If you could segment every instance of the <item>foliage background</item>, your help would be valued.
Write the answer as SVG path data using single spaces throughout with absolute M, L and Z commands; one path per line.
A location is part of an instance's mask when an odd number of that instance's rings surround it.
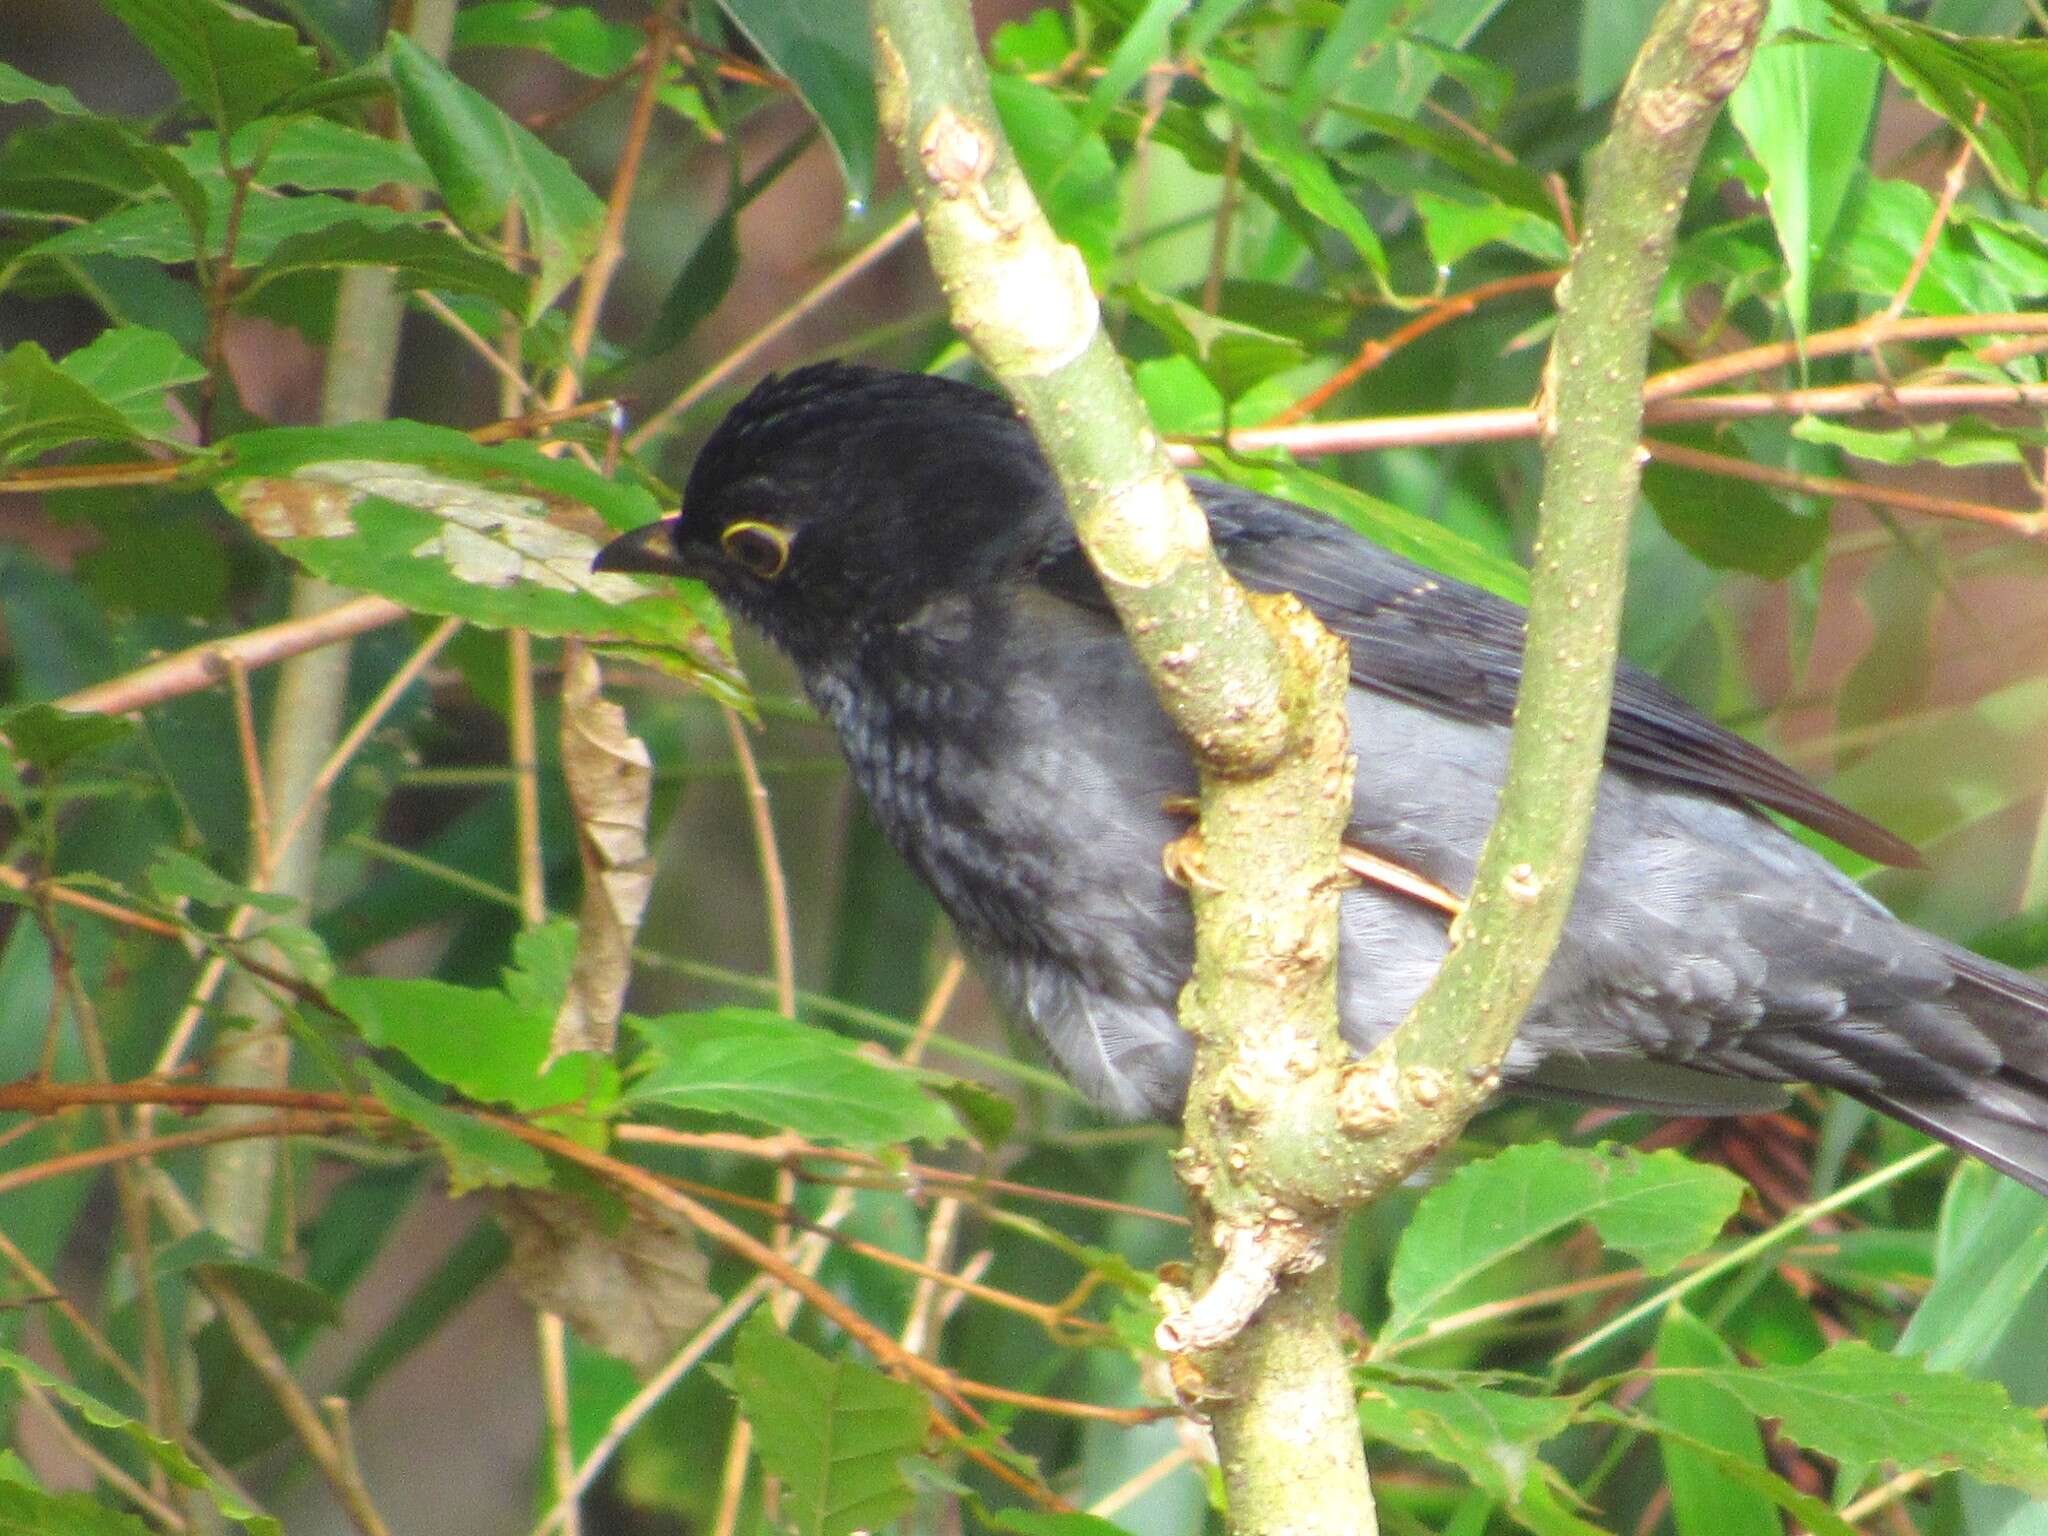
M 393 1529 L 504 1530 L 538 1520 L 553 1501 L 545 1363 L 566 1370 L 555 1427 L 585 1454 L 636 1384 L 621 1355 L 663 1357 L 753 1268 L 712 1243 L 708 1279 L 670 1231 L 646 1241 L 566 1163 L 521 1154 L 461 1106 L 504 1106 L 591 1143 L 626 1120 L 688 1141 L 606 1141 L 621 1163 L 798 1211 L 869 1245 L 821 1248 L 818 1272 L 835 1298 L 947 1372 L 1044 1396 L 996 1410 L 1021 1472 L 1137 1532 L 1193 1529 L 1207 1501 L 1199 1441 L 1173 1422 L 1074 1417 L 1162 1400 L 1145 1373 L 1146 1276 L 1179 1253 L 1164 1130 L 1103 1127 L 1010 1048 L 929 903 L 848 797 L 826 738 L 774 661 L 737 638 L 744 692 L 722 663 L 716 697 L 653 670 L 612 670 L 656 765 L 659 877 L 634 1011 L 666 1023 L 627 1033 L 636 1097 L 543 1090 L 536 1069 L 568 964 L 560 927 L 528 933 L 523 982 L 498 990 L 521 928 L 521 848 L 537 846 L 557 912 L 576 911 L 583 866 L 560 783 L 560 642 L 533 649 L 538 841 L 521 833 L 510 615 L 544 628 L 528 567 L 509 604 L 471 570 L 413 558 L 420 528 L 283 550 L 239 519 L 253 465 L 288 481 L 326 463 L 395 458 L 415 469 L 422 519 L 448 484 L 553 473 L 514 451 L 333 434 L 291 444 L 242 436 L 232 464 L 204 443 L 317 419 L 338 268 L 396 262 L 409 304 L 393 414 L 459 429 L 527 409 L 453 324 L 517 360 L 544 395 L 577 350 L 572 319 L 609 197 L 624 211 L 622 258 L 572 388 L 658 424 L 609 487 L 574 458 L 562 492 L 619 526 L 672 501 L 691 447 L 766 367 L 834 352 L 914 367 L 961 364 L 886 168 L 873 172 L 871 104 L 846 60 L 858 15 L 764 1 L 674 16 L 637 178 L 620 178 L 647 46 L 633 5 L 467 4 L 452 56 L 491 104 L 482 152 L 445 126 L 472 101 L 398 48 L 365 0 L 294 0 L 281 17 L 317 49 L 306 55 L 210 1 L 16 0 L 0 33 L 0 616 L 10 705 L 62 698 L 161 653 L 279 622 L 293 559 L 346 569 L 425 612 L 474 620 L 397 696 L 335 780 L 315 900 L 269 913 L 289 992 L 296 1089 L 373 1091 L 412 1135 L 358 1122 L 290 1140 L 253 1247 L 183 1232 L 174 1195 L 144 1186 L 153 1307 L 140 1306 L 122 1192 L 101 1167 L 51 1174 L 108 1141 L 177 1132 L 183 1116 L 24 1119 L 0 1150 L 0 1229 L 21 1254 L 0 1322 L 13 1429 L 0 1508 L 36 1529 L 127 1529 L 110 1511 L 210 1524 L 210 1502 L 120 1427 L 145 1423 L 224 1469 L 292 1532 L 351 1528 L 250 1372 L 238 1301 L 314 1396 L 350 1399 L 360 1483 Z M 2044 959 L 2038 317 L 2048 251 L 2035 205 L 2048 107 L 2039 21 L 2021 5 L 1951 0 L 1894 19 L 2018 41 L 1953 46 L 1812 0 L 1779 5 L 1789 35 L 1764 53 L 1688 211 L 1656 367 L 1873 317 L 2011 316 L 1982 334 L 1854 347 L 1732 382 L 1735 389 L 1882 382 L 1900 393 L 1849 419 L 1766 413 L 1659 435 L 1795 475 L 1854 478 L 1864 498 L 1653 467 L 1632 572 L 1627 650 L 1930 852 L 1924 871 L 1868 871 L 1872 888 L 1915 920 L 2024 966 Z M 1729 1124 L 1647 1122 L 1511 1103 L 1474 1131 L 1458 1173 L 1354 1222 L 1351 1283 L 1364 1332 L 1380 1337 L 1363 1411 L 1391 1529 L 1773 1531 L 1786 1509 L 1817 1529 L 1829 1497 L 1872 1528 L 2047 1530 L 2048 1452 L 1995 1393 L 1921 1379 L 1912 1360 L 2046 1401 L 2048 1211 L 2026 1192 L 1932 1159 L 1910 1133 L 1818 1096 L 1792 1114 Z M 1082 246 L 1157 418 L 1194 436 L 1288 412 L 1355 358 L 1372 365 L 1319 404 L 1329 421 L 1524 407 L 1536 390 L 1563 208 L 1650 8 L 1517 0 L 979 7 L 1011 131 L 1062 232 Z M 13 714 L 0 1055 L 56 1080 L 94 1076 L 87 1038 L 102 1033 L 114 1079 L 140 1077 L 166 1041 L 259 857 L 244 763 L 257 738 L 294 729 L 253 667 L 246 725 L 218 680 L 103 738 Z M 1033 1502 L 928 1434 L 915 1400 L 808 1305 L 779 1321 L 823 1358 L 783 1354 L 766 1332 L 719 1345 L 618 1447 L 582 1512 L 583 1529 L 854 1528 L 855 1515 L 976 1530 Z M 1536 449 L 1455 424 L 1373 454 L 1223 466 L 1420 549 L 1434 564 L 1512 590 Z M 1017 1106 L 991 1147 L 932 1134 L 920 1160 L 1027 1193 L 817 1159 L 785 1179 L 757 1135 L 882 1147 L 942 1127 L 940 1103 L 754 1013 L 803 985 L 807 1023 L 895 1047 L 937 996 L 932 1063 L 987 1080 Z M 354 644 L 345 717 L 435 632 L 427 617 L 364 633 Z M 808 1463 L 771 1426 L 843 1433 L 871 1392 L 882 1424 L 866 1473 Z M 281 135 L 253 179 L 231 256 L 223 217 L 235 180 L 201 136 L 210 123 Z M 533 1324 L 510 1271 L 569 1311 L 666 1298 L 602 1341 Z M 53 491 L 35 475 L 53 465 L 183 462 L 185 481 Z M 735 741 L 751 741 L 788 890 L 764 901 L 763 862 Z M 1568 1353 L 1631 1305 L 1712 1264 L 1682 1309 Z M 1920 388 L 1992 386 L 2031 408 L 1897 412 Z M 562 1260 L 544 1234 L 596 1234 L 624 1293 Z M 183 1059 L 203 1076 L 242 1026 L 218 1001 Z M 736 1390 L 783 1486 L 764 1504 L 758 1462 L 733 1454 Z M 59 1429 L 37 1368 L 111 1406 Z M 617 640 L 631 628 L 593 595 L 555 630 Z M 670 669 L 702 678 L 716 616 L 671 640 Z M 1625 1141 L 1640 1161 L 1536 1149 L 1488 1158 L 1510 1142 Z M 215 1151 L 156 1160 L 202 1208 Z M 169 923 L 177 938 L 94 915 L 41 881 Z M 1985 1477 L 1895 1485 L 1882 1461 L 1938 1469 L 1955 1457 Z M 369 138 L 391 125 L 390 76 L 421 158 Z M 926 1261 L 983 1288 L 925 1287 L 889 1255 Z M 825 1118 L 790 1085 L 849 1072 Z M 776 1068 L 736 1082 L 718 1031 Z M 217 24 L 229 40 L 197 65 L 176 40 Z M 508 198 L 539 261 L 507 260 Z M 1876 1174 L 1870 1193 L 1813 1218 L 1811 1204 Z M 760 730 L 736 736 L 718 700 L 751 707 Z M 564 1206 L 502 1191 L 549 1179 Z M 152 1335 L 170 1386 L 151 1410 Z M 96 1512 L 36 1490 L 93 1488 Z M 220 209 L 196 237 L 180 199 Z M 593 464 L 602 428 L 565 428 Z

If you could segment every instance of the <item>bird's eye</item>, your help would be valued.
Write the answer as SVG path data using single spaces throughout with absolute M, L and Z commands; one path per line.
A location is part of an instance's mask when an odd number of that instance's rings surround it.
M 756 521 L 739 521 L 728 526 L 721 535 L 721 545 L 727 556 L 760 579 L 769 580 L 779 576 L 787 565 L 790 552 L 790 540 L 787 531 L 770 524 Z

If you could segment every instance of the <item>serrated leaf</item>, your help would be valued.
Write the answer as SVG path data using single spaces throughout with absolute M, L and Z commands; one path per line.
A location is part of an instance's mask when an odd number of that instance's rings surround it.
M 528 293 L 528 280 L 501 261 L 444 229 L 410 223 L 383 228 L 353 222 L 338 223 L 281 241 L 248 276 L 239 297 L 249 298 L 271 281 L 296 273 L 354 266 L 380 267 L 392 270 L 402 288 L 447 290 L 479 295 L 514 313 L 522 312 Z
M 553 1016 L 523 1006 L 502 990 L 464 987 L 430 978 L 340 977 L 328 987 L 328 998 L 371 1043 L 396 1049 L 430 1077 L 476 1100 L 535 1110 L 583 1101 L 599 1113 L 612 1102 L 617 1073 L 609 1062 L 581 1056 L 541 1068 L 548 1055 Z
M 473 238 L 484 241 L 501 230 L 508 211 L 516 206 L 522 215 L 525 240 L 538 265 L 538 278 L 526 312 L 529 320 L 546 308 L 583 266 L 595 250 L 604 215 L 603 204 L 568 163 L 494 103 L 458 79 L 402 33 L 393 32 L 388 45 L 388 63 L 409 131 L 419 152 L 431 168 L 452 215 Z
M 584 530 L 600 521 L 620 530 L 657 519 L 660 511 L 647 493 L 515 442 L 487 448 L 454 431 L 408 422 L 384 422 L 334 428 L 276 429 L 227 438 L 215 489 L 225 504 L 308 569 L 342 586 L 384 595 L 417 611 L 454 616 L 491 627 L 519 626 L 544 635 L 572 634 L 632 648 L 635 655 L 712 686 L 734 687 L 722 621 L 695 584 L 664 592 L 630 577 L 590 570 L 600 540 Z
M 1664 1446 L 1675 1446 L 1694 1457 L 1728 1488 L 1757 1496 L 1790 1514 L 1809 1536 L 1858 1536 L 1858 1532 L 1823 1500 L 1801 1491 L 1773 1470 L 1728 1452 L 1721 1446 L 1687 1433 L 1675 1425 L 1647 1415 L 1621 1412 L 1608 1403 L 1589 1404 L 1584 1414 L 1588 1421 L 1616 1425 L 1638 1434 L 1656 1435 Z M 1769 1530 L 1779 1532 L 1783 1526 L 1774 1518 Z
M 1442 196 L 1424 189 L 1417 189 L 1410 198 L 1423 224 L 1425 240 L 1432 260 L 1439 268 L 1447 270 L 1475 250 L 1491 244 L 1503 244 L 1543 262 L 1562 266 L 1571 255 L 1562 231 L 1552 219 L 1491 197 L 1476 201 Z
M 355 1065 L 377 1099 L 395 1117 L 429 1137 L 441 1154 L 447 1168 L 450 1194 L 457 1197 L 480 1187 L 544 1187 L 551 1181 L 547 1162 L 540 1152 L 502 1126 L 435 1102 L 368 1061 Z
M 30 255 L 42 257 L 119 256 L 169 263 L 191 262 L 195 255 L 194 231 L 186 209 L 170 198 L 158 197 L 137 202 L 51 237 L 31 248 Z M 320 193 L 286 196 L 254 191 L 245 202 L 237 232 L 236 261 L 243 265 L 261 265 L 284 240 L 340 224 L 379 230 L 424 224 L 423 217 L 370 203 L 357 203 Z M 218 255 L 226 242 L 228 202 L 224 179 L 214 175 L 194 182 L 205 196 L 205 250 Z
M 853 1361 L 829 1359 L 781 1334 L 765 1312 L 757 1311 L 737 1336 L 732 1377 L 742 1412 L 752 1426 L 762 1465 L 784 1482 L 785 1513 L 801 1536 L 852 1536 L 852 1532 L 878 1529 L 910 1508 L 915 1495 L 897 1463 L 920 1452 L 928 1414 L 920 1392 Z
M 1195 363 L 1227 400 L 1234 400 L 1259 382 L 1304 360 L 1307 351 L 1299 341 L 1219 315 L 1212 315 L 1196 306 L 1132 283 L 1118 291 L 1130 310 L 1155 329 L 1177 353 Z
M 625 1022 L 648 1043 L 644 1069 L 627 1091 L 629 1102 L 739 1116 L 814 1139 L 858 1146 L 874 1146 L 917 1139 L 946 1142 L 960 1134 L 952 1113 L 924 1090 L 915 1074 L 866 1059 L 846 1038 L 762 1010 L 726 1007 L 708 1012 L 644 1018 L 628 1015 Z
M 1653 1274 L 1662 1272 L 1709 1245 L 1739 1204 L 1745 1185 L 1722 1168 L 1695 1163 L 1672 1151 L 1639 1154 L 1610 1144 L 1588 1150 L 1541 1143 L 1514 1147 L 1459 1170 L 1425 1196 L 1402 1235 L 1389 1278 L 1392 1313 L 1381 1338 L 1386 1342 L 1416 1333 L 1430 1317 L 1445 1311 L 1467 1284 L 1501 1260 L 1551 1236 L 1590 1221 L 1608 1246 L 1628 1253 Z
M 1506 1504 L 1520 1503 L 1531 1483 L 1548 1473 L 1537 1455 L 1542 1444 L 1564 1431 L 1573 1420 L 1577 1404 L 1573 1398 L 1539 1396 L 1505 1390 L 1481 1377 L 1454 1372 L 1384 1374 L 1368 1371 L 1359 1397 L 1359 1416 L 1365 1436 L 1465 1469 L 1477 1486 Z
M 1969 139 L 2006 194 L 2028 202 L 2038 202 L 2042 173 L 2048 165 L 2048 42 L 2037 39 L 1959 36 L 1910 21 L 1889 18 L 1851 0 L 1825 0 L 1838 28 L 1868 45 L 1927 108 L 1941 116 Z
M 134 734 L 135 727 L 129 720 L 103 715 L 74 713 L 41 702 L 0 713 L 0 734 L 14 759 L 48 773 L 62 769 L 76 759 L 95 753 Z
M 1810 32 L 1824 23 L 1831 0 L 1772 0 L 1766 26 L 1766 39 L 1728 105 L 1729 115 L 1770 178 L 1764 194 L 1787 266 L 1786 305 L 1795 334 L 1805 334 L 1816 266 L 1824 255 L 1854 181 L 1865 173 L 1863 150 L 1873 120 L 1882 72 L 1876 57 L 1864 50 L 1810 38 L 1770 40 L 1789 29 Z
M 127 324 L 104 331 L 87 345 L 66 355 L 57 366 L 119 412 L 139 437 L 163 440 L 173 438 L 178 426 L 165 400 L 166 390 L 205 378 L 205 367 L 185 353 L 174 339 L 160 331 Z
M 0 1480 L 0 1536 L 149 1536 L 150 1527 L 131 1515 L 108 1508 L 84 1493 L 53 1494 L 12 1479 Z
M 1980 1479 L 2020 1488 L 2038 1497 L 2048 1497 L 2048 1440 L 2038 1419 L 2012 1402 L 2002 1385 L 1930 1369 L 1851 1340 L 1799 1365 L 1691 1369 L 1682 1374 L 1703 1386 L 1727 1392 L 1755 1415 L 1777 1420 L 1785 1437 L 1835 1460 L 1858 1465 L 1890 1465 L 1936 1473 L 1964 1471 Z
M 64 370 L 35 342 L 24 342 L 0 355 L 0 463 L 23 462 L 75 442 L 127 442 L 134 436 L 126 416 Z
M 790 4 L 785 0 L 720 0 L 721 7 L 772 68 L 789 78 L 835 150 L 852 204 L 865 204 L 872 191 L 878 127 L 865 7 L 828 4 Z
M 246 125 L 230 138 L 227 158 L 233 164 L 245 166 L 260 160 L 259 183 L 310 190 L 372 191 L 388 184 L 412 186 L 429 184 L 430 174 L 420 155 L 407 144 L 323 117 L 260 120 Z M 203 130 L 172 151 L 197 177 L 217 176 L 222 162 L 219 134 Z
M 84 115 L 89 110 L 66 88 L 36 80 L 13 66 L 0 60 L 0 104 L 34 103 L 61 115 Z
M 251 1510 L 209 1477 L 177 1444 L 156 1435 L 141 1422 L 57 1376 L 21 1354 L 0 1347 L 0 1374 L 9 1374 L 33 1384 L 96 1427 L 118 1432 L 179 1486 L 203 1492 L 222 1515 L 258 1536 L 284 1536 L 277 1520 Z
M 315 81 L 321 73 L 318 52 L 302 44 L 292 27 L 257 16 L 223 0 L 105 0 L 106 6 L 164 66 L 185 96 L 212 120 L 219 131 L 231 132 Z

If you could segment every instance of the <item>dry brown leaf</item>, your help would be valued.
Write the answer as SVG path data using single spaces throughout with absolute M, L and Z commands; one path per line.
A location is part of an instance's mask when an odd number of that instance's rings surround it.
M 538 1310 L 559 1314 L 586 1342 L 630 1364 L 643 1377 L 658 1369 L 695 1333 L 720 1303 L 707 1284 L 708 1263 L 685 1222 L 633 1209 L 616 1230 L 608 1230 L 600 1212 L 575 1198 L 538 1191 L 505 1191 L 493 1203 L 512 1241 L 511 1268 L 522 1295 Z
M 629 733 L 623 709 L 601 696 L 602 679 L 596 659 L 582 644 L 566 644 L 561 719 L 563 769 L 576 822 L 584 879 L 577 952 L 568 989 L 553 1029 L 549 1062 L 573 1051 L 611 1052 L 631 971 L 631 953 L 652 885 L 653 861 L 648 852 L 647 827 L 653 779 L 652 761 L 644 743 Z

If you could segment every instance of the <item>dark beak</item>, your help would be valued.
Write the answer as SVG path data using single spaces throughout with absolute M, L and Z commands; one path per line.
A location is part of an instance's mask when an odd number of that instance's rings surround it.
M 646 525 L 617 537 L 602 547 L 594 558 L 592 567 L 594 571 L 662 575 L 680 577 L 690 574 L 676 549 L 671 534 L 676 518 L 669 518 Z

